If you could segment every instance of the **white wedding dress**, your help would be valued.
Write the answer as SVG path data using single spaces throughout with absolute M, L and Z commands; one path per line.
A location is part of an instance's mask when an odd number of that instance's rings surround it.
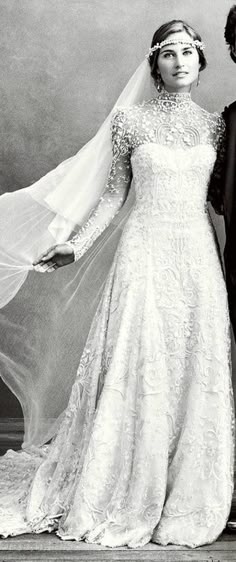
M 136 200 L 119 243 L 80 363 L 68 406 L 56 437 L 49 445 L 26 452 L 9 451 L 0 461 L 0 534 L 4 536 L 55 530 L 62 539 L 86 540 L 104 545 L 138 547 L 151 540 L 164 545 L 171 543 L 193 547 L 214 541 L 224 529 L 230 509 L 233 487 L 233 406 L 231 381 L 229 321 L 225 283 L 213 228 L 206 206 L 209 178 L 215 161 L 217 145 L 223 133 L 223 123 L 217 115 L 206 112 L 192 101 L 189 94 L 163 94 L 147 102 L 117 111 L 112 126 L 114 156 L 106 192 L 89 220 L 72 243 L 78 259 L 87 250 L 120 208 L 127 195 L 132 173 L 135 187 Z

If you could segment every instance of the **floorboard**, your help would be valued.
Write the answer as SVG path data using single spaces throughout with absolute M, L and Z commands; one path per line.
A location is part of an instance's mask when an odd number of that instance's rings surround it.
M 229 562 L 236 561 L 236 534 L 228 534 L 224 533 L 216 543 L 195 549 L 174 546 L 162 547 L 151 543 L 140 549 L 117 548 L 113 549 L 106 548 L 96 545 L 89 545 L 83 542 L 62 541 L 53 534 L 44 533 L 40 535 L 22 535 L 17 537 L 0 540 L 0 562 L 37 561 L 53 562 L 57 561 L 72 562 L 104 562 L 109 561 L 122 562 L 124 561 L 131 562 Z

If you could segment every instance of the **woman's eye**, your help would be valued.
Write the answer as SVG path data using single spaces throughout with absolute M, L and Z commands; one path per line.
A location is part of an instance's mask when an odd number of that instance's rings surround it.
M 164 59 L 169 59 L 175 57 L 175 53 L 169 52 L 165 52 L 167 53 L 163 53 L 163 55 L 162 55 Z M 188 56 L 192 55 L 193 51 L 190 49 L 187 49 L 181 53 L 185 56 Z

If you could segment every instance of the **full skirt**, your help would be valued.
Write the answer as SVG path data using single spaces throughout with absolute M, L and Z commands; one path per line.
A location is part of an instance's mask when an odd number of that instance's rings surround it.
M 231 380 L 229 321 L 225 282 L 213 230 L 209 218 L 205 217 L 185 223 L 157 221 L 154 216 L 143 217 L 134 209 L 125 227 L 86 343 L 68 405 L 57 435 L 51 443 L 41 448 L 17 452 L 9 451 L 0 461 L 0 535 L 5 536 L 31 532 L 55 531 L 63 539 L 85 540 L 105 545 L 139 547 L 152 540 L 163 545 L 171 543 L 193 547 L 214 541 L 224 529 L 230 509 L 233 487 L 233 427 L 234 419 Z

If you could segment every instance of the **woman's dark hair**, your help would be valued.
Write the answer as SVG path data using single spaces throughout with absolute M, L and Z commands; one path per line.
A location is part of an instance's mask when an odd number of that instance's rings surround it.
M 189 35 L 191 39 L 201 41 L 201 37 L 192 27 L 182 20 L 173 20 L 168 22 L 157 29 L 153 36 L 151 47 L 165 40 L 170 35 L 178 32 L 185 31 Z M 159 49 L 149 56 L 149 62 L 151 69 L 151 75 L 156 83 L 158 76 L 158 65 Z M 200 67 L 200 71 L 206 67 L 207 63 L 205 56 L 202 50 L 197 47 L 197 49 L 199 56 Z
M 236 5 L 233 5 L 229 12 L 226 23 L 224 36 L 226 42 L 229 47 L 230 51 L 230 55 L 233 61 L 236 63 L 236 55 L 232 49 L 232 48 L 235 49 L 236 31 Z

